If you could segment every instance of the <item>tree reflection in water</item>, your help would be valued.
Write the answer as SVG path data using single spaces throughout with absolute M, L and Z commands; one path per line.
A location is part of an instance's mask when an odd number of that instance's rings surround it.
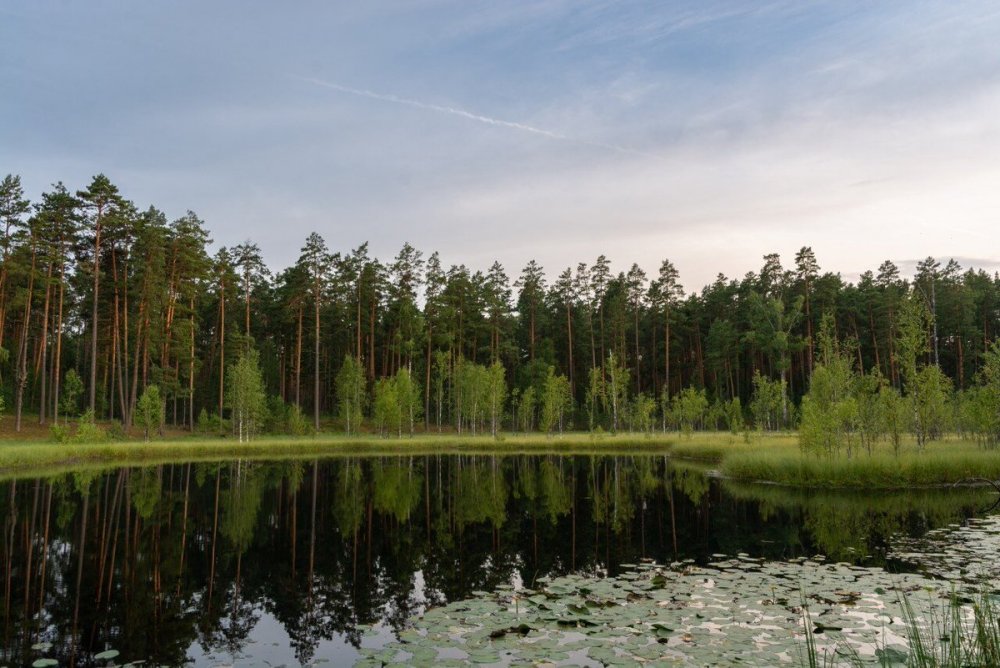
M 113 646 L 124 660 L 145 659 L 171 665 L 220 652 L 255 657 L 267 623 L 281 628 L 296 659 L 304 663 L 313 659 L 321 642 L 333 639 L 357 648 L 363 625 L 378 621 L 398 632 L 420 610 L 505 584 L 570 572 L 611 573 L 641 558 L 707 560 L 714 552 L 780 559 L 823 552 L 838 560 L 881 562 L 881 552 L 891 534 L 915 535 L 968 516 L 986 503 L 989 490 L 946 490 L 877 496 L 802 492 L 724 483 L 658 456 L 442 456 L 347 458 L 308 461 L 195 463 L 77 473 L 0 483 L 4 590 L 0 663 L 31 663 L 33 643 L 53 641 L 49 655 L 68 665 L 89 664 L 91 655 Z

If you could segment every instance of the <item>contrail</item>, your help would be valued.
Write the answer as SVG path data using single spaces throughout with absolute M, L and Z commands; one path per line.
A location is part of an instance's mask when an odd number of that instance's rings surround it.
M 571 137 L 560 133 L 522 123 L 504 120 L 478 114 L 459 108 L 434 104 L 388 94 L 379 93 L 369 90 L 355 88 L 313 78 L 294 75 L 291 77 L 316 85 L 353 95 L 456 116 L 494 126 L 499 126 L 530 133 L 550 139 L 609 150 L 622 153 L 647 157 L 658 157 L 656 155 L 621 146 Z

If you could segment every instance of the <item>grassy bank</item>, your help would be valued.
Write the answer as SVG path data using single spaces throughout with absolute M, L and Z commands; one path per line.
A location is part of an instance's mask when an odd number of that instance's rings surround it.
M 89 464 L 141 464 L 224 459 L 237 457 L 251 459 L 273 459 L 289 457 L 371 455 L 413 455 L 497 452 L 505 454 L 538 453 L 572 454 L 577 453 L 667 452 L 672 439 L 627 435 L 593 437 L 585 432 L 560 435 L 505 435 L 498 439 L 488 436 L 469 436 L 453 434 L 423 434 L 412 437 L 386 439 L 373 436 L 352 437 L 322 434 L 314 437 L 263 437 L 242 445 L 231 438 L 207 438 L 185 437 L 156 440 L 146 443 L 134 441 L 86 444 L 64 444 L 39 441 L 0 440 L 0 475 L 39 470 L 85 466 Z
M 786 453 L 799 452 L 797 435 L 793 433 L 765 434 L 731 434 L 727 432 L 698 432 L 687 436 L 677 436 L 671 448 L 671 454 L 677 457 L 717 464 L 734 455 L 761 451 Z
M 768 435 L 751 435 L 749 441 L 742 436 L 695 434 L 691 439 L 679 438 L 671 449 L 672 456 L 713 462 L 724 477 L 737 481 L 777 483 L 781 485 L 812 488 L 894 489 L 952 484 L 971 478 L 1000 479 L 1000 451 L 984 450 L 973 442 L 959 439 L 951 439 L 930 443 L 919 451 L 913 442 L 906 442 L 897 456 L 885 444 L 872 454 L 855 452 L 849 459 L 844 452 L 834 457 L 815 455 L 803 455 L 794 434 Z
M 735 435 L 727 433 L 696 433 L 687 438 L 673 433 L 649 436 L 629 434 L 595 436 L 579 432 L 550 436 L 539 434 L 505 434 L 498 439 L 449 433 L 385 439 L 370 435 L 351 437 L 335 434 L 301 437 L 263 437 L 243 445 L 230 438 L 191 436 L 181 432 L 147 443 L 135 440 L 92 444 L 47 442 L 41 432 L 16 441 L 9 432 L 0 434 L 0 478 L 45 469 L 65 469 L 91 465 L 160 463 L 234 458 L 263 459 L 365 455 L 414 455 L 470 453 L 532 454 L 667 453 L 676 458 L 709 464 L 734 481 L 777 483 L 781 485 L 808 488 L 897 489 L 951 484 L 970 478 L 1000 479 L 1000 451 L 985 451 L 972 442 L 955 439 L 932 443 L 919 452 L 914 442 L 905 443 L 898 457 L 886 445 L 871 455 L 865 453 L 839 457 L 803 456 L 795 433 Z
M 931 444 L 926 452 L 908 451 L 897 456 L 885 452 L 851 457 L 818 457 L 778 451 L 749 452 L 734 454 L 723 459 L 721 469 L 723 475 L 736 480 L 774 482 L 779 484 L 821 488 L 826 487 L 884 489 L 952 484 L 971 478 L 1000 479 L 1000 453 L 977 449 L 975 445 L 961 442 Z

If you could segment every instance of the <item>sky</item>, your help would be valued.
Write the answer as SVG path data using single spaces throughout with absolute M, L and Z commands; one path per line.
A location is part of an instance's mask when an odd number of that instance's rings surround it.
M 207 223 L 217 246 L 254 240 L 274 269 L 294 262 L 308 233 L 318 231 L 333 251 L 348 251 L 368 239 L 375 255 L 389 261 L 406 241 L 444 261 L 483 270 L 499 259 L 513 276 L 532 258 L 550 275 L 605 253 L 618 271 L 636 262 L 651 274 L 669 257 L 689 291 L 699 289 L 719 273 L 738 278 L 761 267 L 764 253 L 779 252 L 788 267 L 800 246 L 812 246 L 822 267 L 850 279 L 890 258 L 907 271 L 924 256 L 955 257 L 965 266 L 1000 269 L 1000 4 L 986 0 L 769 1 L 405 0 L 338 2 L 0 0 L 0 173 L 20 174 L 29 197 L 36 198 L 58 180 L 77 190 L 102 171 L 141 208 L 154 204 L 173 219 L 192 209 Z

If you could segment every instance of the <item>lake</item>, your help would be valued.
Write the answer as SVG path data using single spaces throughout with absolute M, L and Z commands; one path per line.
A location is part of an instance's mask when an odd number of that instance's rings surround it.
M 3 578 L 0 665 L 28 665 L 45 657 L 64 665 L 103 665 L 107 661 L 203 666 L 328 664 L 346 666 L 397 639 L 424 612 L 457 601 L 482 599 L 500 591 L 530 590 L 561 576 L 597 581 L 625 575 L 642 563 L 707 565 L 738 555 L 758 563 L 800 564 L 806 558 L 945 580 L 962 578 L 961 566 L 919 557 L 941 555 L 971 518 L 992 518 L 993 490 L 964 488 L 878 494 L 788 490 L 766 485 L 736 485 L 708 475 L 702 468 L 656 456 L 476 456 L 371 457 L 183 464 L 83 471 L 0 482 Z M 963 545 L 974 553 L 978 540 Z

